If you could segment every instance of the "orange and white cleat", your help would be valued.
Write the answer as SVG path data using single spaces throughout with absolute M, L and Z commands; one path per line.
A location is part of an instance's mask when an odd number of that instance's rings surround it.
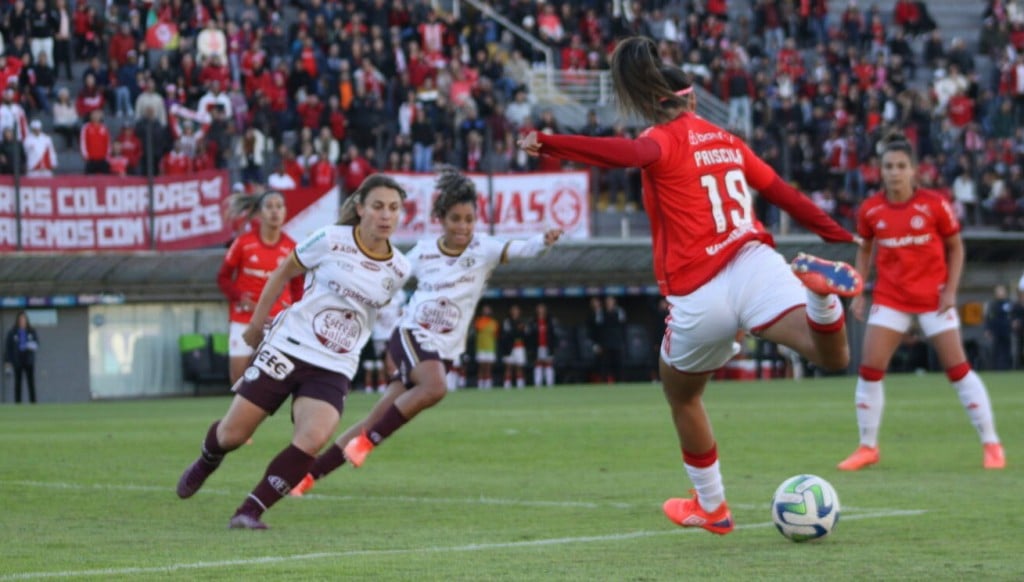
M 795 274 L 808 289 L 817 294 L 822 295 L 834 294 L 843 297 L 853 297 L 861 293 L 863 286 L 863 280 L 859 273 L 850 264 L 839 261 L 830 261 L 804 253 L 799 253 L 791 263 L 791 268 Z
M 357 468 L 361 466 L 375 446 L 365 433 L 365 431 L 349 441 L 345 446 L 343 450 L 344 455 L 348 462 Z
M 293 497 L 301 497 L 306 493 L 313 488 L 315 484 L 315 480 L 312 475 L 307 473 L 300 482 L 289 491 L 289 495 Z
M 985 469 L 1004 469 L 1006 465 L 1005 457 L 1003 447 L 1000 443 L 984 443 L 984 458 L 983 465 Z
M 856 471 L 871 465 L 877 464 L 880 459 L 880 453 L 878 448 L 861 445 L 849 456 L 837 465 L 837 469 L 845 471 Z
M 711 513 L 706 512 L 700 505 L 695 494 L 693 498 L 671 498 L 664 502 L 663 511 L 670 521 L 682 527 L 700 527 L 712 533 L 723 535 L 727 534 L 734 529 L 733 519 L 725 501 Z

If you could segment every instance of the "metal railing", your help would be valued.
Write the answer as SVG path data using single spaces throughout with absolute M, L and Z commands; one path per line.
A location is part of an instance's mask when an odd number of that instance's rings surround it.
M 539 101 L 562 105 L 574 106 L 584 110 L 596 107 L 613 106 L 616 102 L 609 71 L 539 70 L 531 71 L 530 89 Z M 729 120 L 729 109 L 726 103 L 699 85 L 695 85 L 695 92 L 697 96 L 698 114 L 714 124 L 727 128 Z

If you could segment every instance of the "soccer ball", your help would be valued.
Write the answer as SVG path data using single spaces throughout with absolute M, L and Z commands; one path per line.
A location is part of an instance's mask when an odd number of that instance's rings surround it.
M 801 542 L 823 538 L 835 528 L 840 516 L 840 504 L 838 496 L 831 484 L 824 479 L 814 475 L 798 475 L 785 480 L 774 493 L 771 504 L 772 519 L 781 534 L 794 542 Z

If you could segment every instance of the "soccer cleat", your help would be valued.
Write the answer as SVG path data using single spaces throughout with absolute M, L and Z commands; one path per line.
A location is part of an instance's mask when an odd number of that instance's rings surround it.
M 217 466 L 212 467 L 200 457 L 189 466 L 181 476 L 177 485 L 176 492 L 180 499 L 185 499 L 190 498 L 201 488 L 205 481 L 213 472 Z
M 791 263 L 791 267 L 794 273 L 808 289 L 817 294 L 822 295 L 836 294 L 841 297 L 854 297 L 862 292 L 863 280 L 859 273 L 849 264 L 839 261 L 830 261 L 800 252 Z
M 293 497 L 300 497 L 313 488 L 315 484 L 315 480 L 312 475 L 307 473 L 299 483 L 290 490 L 289 495 Z
M 985 469 L 1004 469 L 1006 465 L 1005 457 L 1003 448 L 1000 443 L 986 443 L 984 446 L 984 458 L 983 465 Z
M 343 450 L 344 455 L 349 463 L 358 468 L 365 462 L 366 458 L 375 446 L 371 440 L 366 436 L 365 431 L 349 441 L 345 446 Z
M 261 521 L 260 521 L 258 517 L 244 513 L 236 513 L 229 522 L 229 529 L 267 530 L 269 527 Z
M 879 448 L 861 445 L 849 456 L 837 465 L 837 469 L 845 471 L 856 471 L 868 466 L 878 463 L 880 459 Z
M 695 494 L 694 498 L 669 498 L 663 505 L 663 511 L 670 521 L 682 527 L 700 527 L 712 533 L 723 535 L 727 534 L 734 529 L 734 525 L 731 514 L 725 501 L 715 511 L 708 513 L 701 507 Z

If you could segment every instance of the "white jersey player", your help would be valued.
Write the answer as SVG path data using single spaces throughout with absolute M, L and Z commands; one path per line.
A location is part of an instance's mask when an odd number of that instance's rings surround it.
M 377 403 L 366 419 L 352 426 L 318 457 L 309 476 L 296 488 L 300 493 L 311 488 L 314 481 L 348 461 L 358 468 L 375 446 L 422 411 L 439 402 L 446 394 L 446 374 L 452 363 L 464 350 L 469 326 L 488 279 L 495 267 L 509 259 L 537 257 L 557 241 L 562 234 L 561 229 L 552 229 L 525 240 L 503 241 L 475 230 L 478 212 L 476 189 L 472 181 L 453 170 L 445 170 L 438 178 L 437 193 L 431 214 L 441 222 L 443 233 L 440 237 L 422 241 L 407 253 L 418 284 L 388 345 L 388 351 L 396 370 L 386 393 Z
M 294 427 L 290 442 L 269 464 L 263 476 L 229 521 L 230 528 L 267 529 L 260 516 L 302 480 L 312 468 L 315 454 L 326 444 L 338 423 L 363 344 L 368 341 L 378 312 L 410 277 L 410 262 L 389 243 L 402 211 L 405 192 L 394 179 L 374 173 L 343 204 L 340 223 L 320 229 L 296 247 L 289 260 L 282 262 L 267 280 L 243 338 L 256 349 L 251 366 L 246 370 L 226 415 L 208 429 L 200 457 L 187 468 L 178 482 L 177 495 L 183 499 L 193 496 L 220 464 L 225 455 L 243 444 L 268 415 L 274 414 L 291 395 Z M 302 298 L 278 314 L 264 339 L 263 323 L 288 281 L 305 272 L 306 288 Z

